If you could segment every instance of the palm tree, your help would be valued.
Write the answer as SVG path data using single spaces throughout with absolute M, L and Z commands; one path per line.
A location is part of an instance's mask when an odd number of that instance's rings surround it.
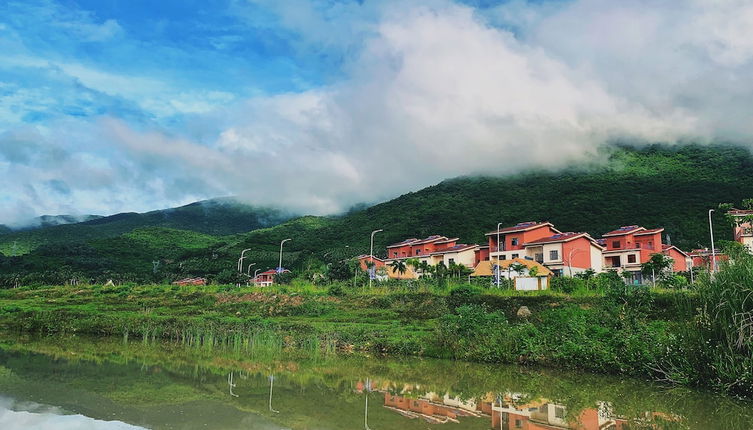
M 431 273 L 432 266 L 425 260 L 424 260 L 420 262 L 419 268 L 421 272 L 422 276 L 426 275 Z
M 517 273 L 519 275 L 521 275 L 526 268 L 526 267 L 528 267 L 521 263 L 513 263 L 508 266 L 508 277 L 510 277 L 510 272 L 513 271 Z
M 394 261 L 390 263 L 390 267 L 392 268 L 395 273 L 398 273 L 398 278 L 399 280 L 400 276 L 404 275 L 407 269 L 407 267 L 404 260 L 394 260 Z

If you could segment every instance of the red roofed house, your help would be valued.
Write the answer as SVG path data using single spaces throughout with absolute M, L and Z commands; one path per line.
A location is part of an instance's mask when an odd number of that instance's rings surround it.
M 753 252 L 753 224 L 750 220 L 753 216 L 753 210 L 745 210 L 733 209 L 728 212 L 729 215 L 735 217 L 736 221 L 734 228 L 734 240 L 747 247 L 750 252 Z
M 254 286 L 261 286 L 261 287 L 274 285 L 275 281 L 275 276 L 278 272 L 274 269 L 271 269 L 264 272 L 258 273 L 254 280 Z M 286 269 L 282 269 L 282 273 L 289 273 L 290 271 Z
M 496 259 L 505 260 L 517 258 L 522 258 L 527 255 L 524 244 L 530 242 L 557 234 L 562 232 L 555 229 L 551 223 L 545 222 L 523 222 L 511 227 L 507 227 L 487 233 L 489 249 L 489 259 Z M 499 236 L 499 244 L 496 242 Z
M 603 248 L 591 236 L 583 232 L 559 233 L 524 243 L 525 254 L 548 268 L 557 276 L 570 276 L 591 269 L 597 272 L 602 272 L 603 258 L 602 254 Z
M 712 254 L 715 255 L 715 259 L 718 267 L 720 262 L 728 260 L 728 256 L 724 254 L 717 248 L 714 254 L 708 247 L 703 249 L 694 249 L 689 253 L 689 257 L 693 268 L 700 267 L 706 268 L 707 270 L 711 269 Z
M 641 264 L 649 261 L 651 254 L 663 252 L 662 237 L 663 228 L 649 229 L 635 225 L 621 227 L 616 230 L 605 233 L 602 238 L 606 240 L 606 249 L 603 253 L 605 269 L 620 269 L 631 273 L 634 284 L 643 282 L 641 271 Z
M 368 262 L 373 260 L 374 265 L 378 268 L 386 265 L 385 261 L 377 257 L 373 257 L 369 255 L 359 255 L 357 258 L 359 262 L 360 266 L 362 270 L 367 271 L 368 269 Z
M 691 259 L 689 255 L 678 248 L 672 245 L 668 245 L 664 244 L 662 247 L 662 253 L 667 256 L 674 260 L 673 266 L 672 268 L 673 272 L 683 272 L 688 271 L 688 269 L 692 263 Z
M 450 238 L 438 235 L 433 235 L 423 239 L 419 239 L 413 238 L 404 240 L 400 242 L 387 246 L 387 260 L 421 257 L 428 255 L 436 251 L 440 251 L 455 246 L 458 238 Z

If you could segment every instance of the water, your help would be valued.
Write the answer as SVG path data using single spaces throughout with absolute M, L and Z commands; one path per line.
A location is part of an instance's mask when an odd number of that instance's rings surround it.
M 261 349 L 188 347 L 169 343 L 128 342 L 122 339 L 50 338 L 25 338 L 0 336 L 0 429 L 352 429 L 578 429 L 589 430 L 682 429 L 753 429 L 753 403 L 686 389 L 662 387 L 642 381 L 508 366 L 492 366 L 415 358 L 395 359 L 352 355 L 344 357 L 310 351 L 273 351 Z

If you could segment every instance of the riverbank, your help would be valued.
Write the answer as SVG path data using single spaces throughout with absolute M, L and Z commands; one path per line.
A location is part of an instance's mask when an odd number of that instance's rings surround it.
M 459 287 L 444 291 L 397 289 L 345 290 L 331 286 L 290 286 L 262 289 L 215 286 L 192 287 L 123 285 L 119 286 L 73 286 L 13 289 L 0 291 L 0 327 L 10 331 L 51 334 L 84 334 L 142 339 L 170 339 L 191 345 L 269 345 L 274 348 L 297 347 L 345 351 L 360 351 L 466 360 L 493 363 L 519 363 L 643 377 L 676 384 L 701 386 L 743 396 L 753 395 L 753 378 L 749 339 L 733 339 L 716 325 L 726 323 L 718 305 L 713 310 L 715 318 L 709 318 L 709 303 L 728 303 L 732 313 L 736 306 L 751 306 L 745 301 L 734 304 L 728 286 L 738 285 L 747 268 L 728 268 L 696 291 L 663 291 L 622 286 L 591 294 L 571 295 L 554 292 L 517 293 Z M 522 305 L 531 311 L 530 317 L 517 316 Z M 713 287 L 719 287 L 723 299 L 710 296 Z

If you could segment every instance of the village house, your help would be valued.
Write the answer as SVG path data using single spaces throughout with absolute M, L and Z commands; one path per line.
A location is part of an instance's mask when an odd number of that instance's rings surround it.
M 673 263 L 672 272 L 683 272 L 688 271 L 692 264 L 692 260 L 689 255 L 675 246 L 663 244 L 662 247 L 662 253 L 669 257 L 673 259 Z
M 605 269 L 620 270 L 630 274 L 630 280 L 634 283 L 642 283 L 643 279 L 641 271 L 641 264 L 648 262 L 653 254 L 663 252 L 662 236 L 663 228 L 649 229 L 635 225 L 621 227 L 602 235 L 603 242 L 606 248 L 603 253 Z
M 751 252 L 753 252 L 753 222 L 752 224 L 749 217 L 753 217 L 753 210 L 745 210 L 733 209 L 728 212 L 736 221 L 733 230 L 734 240 L 740 243 L 744 246 Z
M 714 256 L 716 261 L 717 267 L 723 261 L 728 260 L 728 256 L 724 254 L 717 248 L 713 254 L 710 248 L 703 248 L 701 249 L 694 249 L 688 254 L 691 261 L 691 267 L 696 268 L 704 268 L 711 271 L 712 256 Z
M 433 235 L 423 239 L 412 238 L 387 246 L 387 257 L 383 262 L 388 265 L 393 261 L 413 258 L 434 265 L 441 263 L 448 267 L 452 264 L 463 265 L 469 268 L 473 268 L 483 258 L 488 255 L 486 248 L 475 244 L 457 244 L 458 238 L 450 238 L 438 235 Z
M 524 244 L 540 239 L 552 236 L 561 232 L 554 228 L 552 224 L 548 222 L 523 222 L 511 227 L 500 228 L 501 229 L 486 233 L 488 239 L 489 253 L 489 258 L 503 260 L 522 258 L 527 255 Z M 543 256 L 538 259 L 534 254 L 533 259 L 539 261 L 543 261 Z
M 512 279 L 514 282 L 514 289 L 523 291 L 530 290 L 541 290 L 548 289 L 549 281 L 554 273 L 543 265 L 535 261 L 528 259 L 517 258 L 510 260 L 497 260 L 493 259 L 479 262 L 470 277 L 488 277 L 494 280 L 495 272 L 498 269 L 500 278 Z
M 544 265 L 552 271 L 555 276 L 572 276 L 578 273 L 591 269 L 597 272 L 602 272 L 603 248 L 591 236 L 583 232 L 565 232 L 537 239 L 524 243 L 525 255 Z
M 254 286 L 264 287 L 274 285 L 275 281 L 275 277 L 278 273 L 276 269 L 271 269 L 266 271 L 259 273 L 257 275 L 253 280 Z M 288 273 L 291 271 L 287 269 L 283 269 L 281 273 Z

